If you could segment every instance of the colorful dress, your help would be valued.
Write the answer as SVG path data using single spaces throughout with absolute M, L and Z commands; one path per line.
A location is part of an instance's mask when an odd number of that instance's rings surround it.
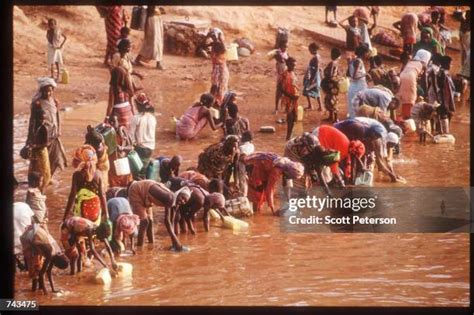
M 120 37 L 120 29 L 124 26 L 123 17 L 123 13 L 122 6 L 102 6 L 106 11 L 107 13 L 105 17 L 105 25 L 106 29 L 107 41 L 106 55 L 111 56 L 117 51 L 117 42 Z
M 297 77 L 294 71 L 289 72 L 287 69 L 282 75 L 281 80 L 281 87 L 284 94 L 282 95 L 281 99 L 281 103 L 285 108 L 287 113 L 293 112 L 296 113 L 298 105 L 298 99 L 293 99 L 286 95 L 295 96 L 299 96 L 298 81 Z
M 325 94 L 324 99 L 324 105 L 326 110 L 329 111 L 337 112 L 337 108 L 339 89 L 337 80 L 338 72 L 338 65 L 336 61 L 331 61 L 326 67 L 323 72 L 324 77 L 321 83 L 321 86 Z
M 192 106 L 186 110 L 182 117 L 176 122 L 176 135 L 182 140 L 186 140 L 193 139 L 206 125 L 208 121 L 204 116 L 203 118 L 201 114 L 203 107 L 201 106 Z
M 417 97 L 417 83 L 418 77 L 421 72 L 423 68 L 423 64 L 419 61 L 414 61 L 412 60 L 407 63 L 403 70 L 400 74 L 400 87 L 397 96 L 399 97 L 402 108 L 402 117 L 405 119 L 410 118 L 411 107 L 414 105 Z
M 222 101 L 224 96 L 228 90 L 229 72 L 226 62 L 225 54 L 221 54 L 211 53 L 212 70 L 211 77 L 211 82 L 213 87 L 213 91 L 212 93 L 219 105 Z
M 320 65 L 320 57 L 317 53 L 311 60 L 305 74 L 304 79 L 303 85 L 304 85 L 303 95 L 308 96 L 312 98 L 317 98 L 320 96 L 321 82 L 321 77 L 319 63 Z
M 367 88 L 366 73 L 364 65 L 363 60 L 359 58 L 353 58 L 349 63 L 349 67 L 348 71 L 350 78 L 350 83 L 348 91 L 348 118 L 354 118 L 356 114 L 357 109 L 352 106 L 352 101 L 356 94 L 360 91 Z M 357 60 L 358 65 L 355 64 Z
M 275 187 L 282 175 L 282 171 L 274 166 L 274 162 L 278 157 L 278 155 L 271 153 L 262 153 L 258 152 L 253 154 L 252 154 L 245 158 L 246 167 L 251 169 L 249 173 L 248 186 L 249 187 L 248 194 L 248 199 L 254 204 L 254 208 L 258 211 L 260 211 L 266 201 L 269 206 L 274 206 L 274 196 Z
M 130 127 L 130 123 L 133 117 L 132 107 L 130 103 L 130 95 L 134 95 L 133 83 L 130 78 L 131 77 L 126 69 L 120 66 L 119 66 L 112 69 L 111 73 L 110 88 L 113 94 L 114 103 L 113 106 L 112 115 L 117 115 L 119 124 L 119 126 L 125 126 L 129 131 Z
M 223 150 L 224 146 L 224 142 L 220 143 L 217 143 L 209 146 L 199 155 L 198 160 L 198 171 L 202 174 L 209 178 L 215 178 L 222 179 L 224 173 L 227 169 L 234 161 L 236 153 L 234 151 L 230 154 L 226 155 Z

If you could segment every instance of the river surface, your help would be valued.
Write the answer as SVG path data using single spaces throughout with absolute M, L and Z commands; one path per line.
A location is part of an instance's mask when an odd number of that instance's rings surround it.
M 155 207 L 157 242 L 153 245 L 146 245 L 134 256 L 127 255 L 117 260 L 133 264 L 133 278 L 115 278 L 109 287 L 93 284 L 94 273 L 101 268 L 98 264 L 88 268 L 81 274 L 70 276 L 67 271 L 54 271 L 56 283 L 63 292 L 46 296 L 40 293 L 30 293 L 30 281 L 25 273 L 16 275 L 16 299 L 37 299 L 40 305 L 225 305 L 350 306 L 469 306 L 469 233 L 424 234 L 418 233 L 379 234 L 283 233 L 280 229 L 280 219 L 271 215 L 268 210 L 246 220 L 251 225 L 247 232 L 235 232 L 221 228 L 215 222 L 209 233 L 205 233 L 201 223 L 197 221 L 198 235 L 180 235 L 181 242 L 192 250 L 187 253 L 173 253 L 167 250 L 171 242 L 162 224 L 163 210 Z M 395 161 L 395 168 L 408 182 L 407 187 L 469 187 L 470 140 L 469 133 L 470 110 L 461 106 L 452 123 L 452 132 L 456 137 L 455 145 L 419 145 L 415 135 L 407 135 L 403 140 L 402 153 Z M 207 129 L 194 141 L 178 142 L 170 130 L 169 113 L 158 110 L 157 154 L 168 156 L 178 153 L 184 157 L 183 169 L 196 164 L 198 155 L 205 146 L 218 141 L 221 132 L 213 133 Z M 62 139 L 68 155 L 82 143 L 86 124 L 101 122 L 105 109 L 105 102 L 78 106 L 75 110 L 61 113 L 64 124 Z M 49 225 L 54 237 L 59 240 L 59 223 L 62 218 L 73 169 L 70 167 L 56 175 L 47 193 L 50 221 Z M 20 181 L 26 180 L 27 164 L 18 154 L 24 142 L 28 116 L 18 114 L 15 118 L 14 143 L 15 174 Z M 257 150 L 283 153 L 285 126 L 277 126 L 276 134 L 255 134 L 255 143 Z M 262 124 L 276 120 L 268 114 L 270 105 L 265 109 L 243 110 L 244 115 L 250 118 L 255 132 Z M 295 129 L 296 134 L 316 127 L 314 119 L 304 127 L 300 122 Z M 376 185 L 382 187 L 394 186 L 381 176 L 376 176 Z M 16 200 L 24 200 L 25 186 L 17 192 Z M 311 118 L 320 114 L 312 111 Z M 399 198 L 416 198 L 408 195 Z

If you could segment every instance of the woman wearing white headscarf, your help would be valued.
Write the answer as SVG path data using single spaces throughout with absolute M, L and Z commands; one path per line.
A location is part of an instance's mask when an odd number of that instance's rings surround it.
M 423 49 L 419 49 L 414 58 L 407 63 L 400 75 L 400 87 L 397 95 L 400 100 L 401 106 L 402 116 L 404 120 L 410 118 L 411 108 L 415 104 L 417 97 L 417 82 L 419 77 L 423 72 L 426 68 L 431 58 L 431 53 Z
M 57 168 L 63 170 L 67 165 L 65 151 L 59 137 L 61 136 L 61 124 L 59 112 L 59 103 L 54 97 L 54 90 L 57 85 L 53 78 L 43 77 L 38 79 L 39 90 L 38 91 L 33 98 L 30 109 L 30 118 L 26 145 L 30 147 L 32 146 L 36 132 L 41 123 L 36 112 L 39 108 L 45 112 L 44 121 L 48 126 L 47 131 L 48 144 L 47 148 L 49 161 L 49 178 L 43 180 L 48 181 L 54 174 Z M 48 183 L 44 183 L 45 187 Z
M 128 188 L 128 197 L 133 213 L 139 216 L 140 222 L 138 233 L 138 237 L 137 246 L 143 246 L 145 235 L 146 232 L 149 244 L 154 242 L 153 227 L 153 213 L 152 209 L 153 205 L 165 208 L 165 225 L 173 244 L 172 248 L 177 251 L 181 251 L 183 248 L 176 236 L 173 229 L 172 222 L 174 222 L 175 212 L 176 208 L 188 202 L 192 193 L 188 187 L 184 187 L 174 193 L 163 184 L 152 180 L 143 180 L 139 181 L 133 181 Z

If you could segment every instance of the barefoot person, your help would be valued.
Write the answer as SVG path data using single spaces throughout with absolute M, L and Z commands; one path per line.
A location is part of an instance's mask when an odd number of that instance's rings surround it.
M 39 87 L 39 91 L 33 98 L 30 110 L 30 116 L 27 139 L 27 146 L 31 146 L 36 132 L 41 124 L 38 118 L 44 119 L 44 125 L 47 126 L 48 136 L 48 155 L 51 178 L 59 167 L 62 171 L 67 165 L 65 151 L 60 139 L 61 133 L 61 121 L 59 113 L 59 102 L 54 97 L 54 90 L 57 86 L 55 82 L 52 78 L 44 77 L 39 79 L 38 78 Z M 36 109 L 42 109 L 45 113 L 45 115 L 39 115 L 35 113 Z M 44 186 L 46 186 L 49 179 L 45 177 L 45 181 Z M 45 176 L 44 172 L 41 173 Z
M 288 49 L 288 43 L 285 41 L 281 41 L 277 50 L 276 51 L 274 58 L 276 62 L 276 79 L 277 83 L 276 85 L 275 108 L 275 114 L 278 114 L 279 105 L 281 98 L 282 94 L 280 81 L 282 75 L 287 69 L 287 65 L 286 63 L 289 57 L 287 49 Z
M 188 202 L 191 192 L 187 186 L 174 193 L 163 184 L 152 180 L 142 180 L 140 181 L 133 181 L 128 188 L 128 197 L 133 213 L 139 216 L 140 222 L 139 226 L 137 246 L 143 246 L 146 233 L 149 244 L 154 242 L 153 223 L 153 206 L 164 207 L 165 214 L 164 219 L 165 226 L 171 238 L 172 244 L 172 250 L 181 251 L 183 247 L 175 235 L 172 225 L 175 219 L 175 212 L 176 208 Z
M 138 235 L 138 227 L 140 222 L 139 217 L 132 212 L 128 199 L 121 197 L 115 197 L 108 200 L 107 204 L 110 220 L 112 223 L 112 240 L 110 244 L 114 253 L 120 253 L 125 250 L 125 243 L 127 236 L 130 240 L 130 248 L 133 254 L 136 254 L 134 241 L 134 237 Z
M 307 110 L 312 110 L 311 98 L 315 98 L 318 102 L 318 111 L 322 111 L 321 97 L 320 99 L 321 81 L 320 61 L 322 59 L 318 53 L 319 47 L 316 43 L 312 42 L 309 46 L 309 51 L 313 57 L 310 61 L 305 75 L 303 84 L 304 86 L 303 95 L 307 97 L 308 105 Z
M 324 77 L 321 83 L 321 87 L 325 95 L 324 98 L 324 104 L 325 108 L 329 113 L 329 117 L 326 119 L 332 122 L 338 122 L 338 108 L 337 110 L 339 89 L 338 85 L 339 71 L 339 67 L 338 62 L 341 56 L 341 51 L 337 48 L 333 48 L 331 51 L 331 61 L 325 68 L 323 72 Z
M 122 66 L 116 66 L 111 71 L 111 77 L 109 85 L 109 95 L 105 121 L 108 121 L 111 115 L 116 115 L 120 126 L 125 126 L 129 130 L 131 121 L 134 114 L 134 110 L 132 104 L 132 98 L 134 97 L 135 91 L 133 87 L 133 83 L 130 78 L 129 72 Z
M 214 40 L 211 44 L 211 60 L 212 64 L 211 81 L 211 88 L 210 92 L 215 98 L 216 102 L 220 105 L 222 104 L 224 96 L 228 90 L 229 72 L 226 61 L 226 49 L 225 44 L 222 39 L 222 37 L 214 37 Z
M 345 134 L 334 127 L 326 125 L 321 125 L 314 130 L 313 134 L 317 135 L 320 143 L 323 148 L 338 151 L 340 154 L 340 160 L 334 163 L 330 166 L 333 176 L 341 181 L 339 168 L 341 167 L 346 180 L 351 181 L 354 179 L 353 167 L 355 167 L 357 162 L 358 169 L 363 168 L 363 163 L 361 160 L 365 153 L 365 147 L 363 143 L 358 140 L 350 141 Z
M 417 96 L 417 89 L 418 79 L 427 66 L 432 54 L 426 50 L 420 49 L 422 50 L 418 50 L 414 58 L 410 61 L 406 65 L 400 75 L 400 87 L 397 95 L 400 100 L 402 117 L 404 119 L 410 118 L 411 108 L 415 103 Z
M 163 8 L 159 8 L 153 5 L 147 6 L 147 15 L 145 25 L 144 35 L 144 39 L 142 47 L 135 61 L 137 64 L 141 64 L 143 61 L 147 62 L 152 60 L 156 61 L 156 68 L 160 70 L 165 70 L 162 64 L 163 54 L 164 32 L 163 25 L 163 21 L 161 15 L 165 13 Z
M 359 45 L 355 50 L 355 58 L 348 59 L 348 68 L 347 72 L 350 79 L 350 83 L 348 93 L 347 92 L 348 97 L 347 101 L 348 107 L 348 118 L 354 118 L 356 113 L 356 109 L 352 105 L 352 101 L 355 95 L 360 91 L 367 88 L 367 82 L 366 78 L 367 74 L 364 65 L 364 61 L 369 51 L 367 47 L 363 45 Z
M 58 27 L 55 19 L 48 19 L 48 28 L 46 36 L 48 41 L 48 64 L 51 70 L 51 78 L 55 78 L 56 81 L 59 81 L 60 67 L 63 63 L 62 53 L 62 49 L 67 39 L 67 37 L 62 33 Z M 54 75 L 54 67 L 56 67 L 57 75 Z
M 28 270 L 30 278 L 32 278 L 32 292 L 36 291 L 38 287 L 46 295 L 47 291 L 44 279 L 46 273 L 53 293 L 60 292 L 55 289 L 52 273 L 53 266 L 61 269 L 65 269 L 69 266 L 69 261 L 62 251 L 57 243 L 44 227 L 36 224 L 29 226 L 20 238 L 23 249 L 23 253 Z
M 72 216 L 76 216 L 83 217 L 91 221 L 96 225 L 100 225 L 101 221 L 106 222 L 108 218 L 108 214 L 104 188 L 102 181 L 102 174 L 97 168 L 97 155 L 95 149 L 89 145 L 85 145 L 77 149 L 74 154 L 74 159 L 80 162 L 73 174 L 71 187 L 63 219 L 63 221 Z
M 215 102 L 214 96 L 210 94 L 202 94 L 199 102 L 195 103 L 193 106 L 189 107 L 177 122 L 176 125 L 176 134 L 179 139 L 184 140 L 189 140 L 195 138 L 200 131 L 209 123 L 212 130 L 217 130 L 222 124 L 215 124 L 213 117 L 209 109 Z
M 35 119 L 39 125 L 35 130 L 31 146 L 31 152 L 30 163 L 28 171 L 28 174 L 37 173 L 41 174 L 42 179 L 41 184 L 39 187 L 40 192 L 44 193 L 51 180 L 51 172 L 49 156 L 48 149 L 50 139 L 49 138 L 49 130 L 51 127 L 46 120 L 46 113 L 42 108 L 37 108 L 33 113 L 36 115 Z
M 73 216 L 75 217 L 70 217 L 63 221 L 60 227 L 61 237 L 61 242 L 65 250 L 65 254 L 69 258 L 71 267 L 70 274 L 75 275 L 77 266 L 77 272 L 82 272 L 83 256 L 90 254 L 97 259 L 104 268 L 108 268 L 108 267 L 101 255 L 100 256 L 95 248 L 94 237 L 104 243 L 111 262 L 111 270 L 114 275 L 117 268 L 118 268 L 111 248 L 108 239 L 111 234 L 111 227 L 108 223 L 104 222 L 98 225 L 87 219 L 79 216 Z
M 122 28 L 127 25 L 129 19 L 128 15 L 122 6 L 97 6 L 97 9 L 101 15 L 104 19 L 107 39 L 107 43 L 106 52 L 104 60 L 104 65 L 108 66 L 111 60 L 113 55 L 117 49 L 117 42 L 121 36 L 120 32 Z
M 248 195 L 249 200 L 253 203 L 254 212 L 260 212 L 265 202 L 266 202 L 274 215 L 279 214 L 275 211 L 274 198 L 274 193 L 276 184 L 282 175 L 287 179 L 297 179 L 302 177 L 304 173 L 304 168 L 302 164 L 297 162 L 294 162 L 287 158 L 283 158 L 274 153 L 266 153 L 258 152 L 245 157 L 245 162 L 247 169 L 250 169 L 248 174 L 249 178 L 248 183 L 249 188 Z
M 418 30 L 421 26 L 417 14 L 413 13 L 406 13 L 402 16 L 401 20 L 393 24 L 393 27 L 400 31 L 403 42 L 403 51 L 407 52 L 411 54 L 413 51 L 413 47 L 416 41 Z
M 287 61 L 287 69 L 282 74 L 280 81 L 282 97 L 281 98 L 282 104 L 285 108 L 287 116 L 287 131 L 286 140 L 289 140 L 291 137 L 292 131 L 297 118 L 298 99 L 300 95 L 298 85 L 298 80 L 295 72 L 296 62 L 295 58 L 289 57 Z

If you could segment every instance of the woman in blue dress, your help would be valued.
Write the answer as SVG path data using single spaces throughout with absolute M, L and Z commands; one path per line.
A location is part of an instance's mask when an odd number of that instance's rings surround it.
M 322 106 L 320 96 L 321 85 L 320 62 L 320 57 L 317 51 L 319 50 L 319 46 L 313 42 L 308 47 L 310 52 L 314 57 L 311 59 L 304 78 L 304 86 L 303 95 L 307 97 L 308 105 L 307 110 L 312 110 L 311 98 L 317 99 L 319 106 L 318 111 L 322 111 Z

